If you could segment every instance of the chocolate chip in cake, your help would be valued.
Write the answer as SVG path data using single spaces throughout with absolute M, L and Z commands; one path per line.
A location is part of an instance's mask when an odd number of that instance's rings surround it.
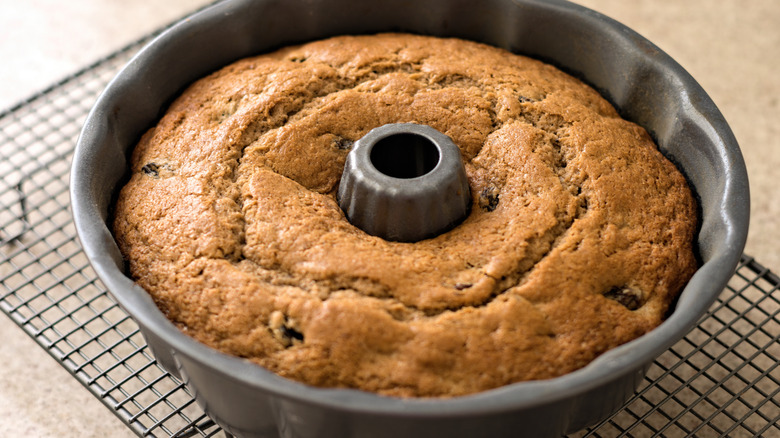
M 269 327 L 275 339 L 281 343 L 286 348 L 304 341 L 304 335 L 297 327 L 295 320 L 285 315 L 280 311 L 273 311 L 269 318 Z
M 349 150 L 353 147 L 354 141 L 342 137 L 338 137 L 334 142 L 334 144 L 338 149 L 343 150 Z
M 490 212 L 494 211 L 497 207 L 499 202 L 499 196 L 498 189 L 494 187 L 487 187 L 483 189 L 479 196 L 479 206 L 484 210 Z
M 517 100 L 521 103 L 527 103 L 534 102 L 537 101 L 529 97 L 523 96 L 519 96 Z
M 454 288 L 457 290 L 462 290 L 467 289 L 473 286 L 471 283 L 458 283 L 454 285 Z
M 604 293 L 604 297 L 615 301 L 627 308 L 629 310 L 636 310 L 643 305 L 643 294 L 641 290 L 627 286 L 620 287 L 615 287 Z
M 280 329 L 281 329 L 282 335 L 291 340 L 295 340 L 302 341 L 304 340 L 304 335 L 300 332 L 296 330 L 285 325 L 282 325 Z
M 157 164 L 153 163 L 148 163 L 143 166 L 141 170 L 147 175 L 151 176 L 152 177 L 158 177 L 159 175 L 159 167 Z

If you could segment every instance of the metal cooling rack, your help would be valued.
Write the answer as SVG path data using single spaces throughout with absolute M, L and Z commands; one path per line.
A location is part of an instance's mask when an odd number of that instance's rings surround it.
M 90 66 L 0 115 L 0 308 L 54 358 L 140 437 L 227 437 L 194 402 L 190 391 L 156 364 L 134 322 L 122 311 L 97 279 L 78 245 L 69 210 L 68 185 L 69 163 L 79 130 L 94 100 L 117 70 L 152 37 L 148 37 Z M 780 290 L 780 278 L 745 255 L 730 283 L 696 329 L 660 357 L 650 369 L 638 392 L 620 411 L 593 428 L 571 435 L 575 437 L 780 437 L 780 368 Z

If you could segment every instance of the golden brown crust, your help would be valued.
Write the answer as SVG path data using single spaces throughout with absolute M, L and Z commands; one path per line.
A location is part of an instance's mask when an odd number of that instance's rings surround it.
M 283 376 L 318 386 L 358 388 L 396 396 L 452 396 L 476 392 L 522 380 L 550 378 L 578 369 L 603 352 L 643 334 L 660 323 L 671 301 L 696 269 L 692 246 L 696 223 L 696 207 L 682 175 L 660 154 L 644 129 L 623 120 L 595 91 L 548 65 L 474 42 L 396 34 L 334 38 L 239 61 L 191 85 L 133 151 L 131 179 L 118 198 L 114 231 L 135 279 L 182 330 L 212 347 L 248 359 Z M 347 222 L 334 197 L 350 144 L 375 127 L 399 121 L 427 124 L 450 136 L 461 149 L 475 206 L 463 224 L 435 238 L 415 243 L 392 243 L 364 233 Z

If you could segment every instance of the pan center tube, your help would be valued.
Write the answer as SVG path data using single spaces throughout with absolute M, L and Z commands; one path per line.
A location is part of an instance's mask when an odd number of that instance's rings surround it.
M 457 225 L 468 215 L 472 203 L 468 182 L 459 149 L 448 136 L 429 126 L 411 123 L 384 125 L 372 130 L 355 143 L 347 158 L 338 191 L 338 201 L 349 222 L 369 234 L 393 241 L 412 242 L 430 238 L 447 231 Z

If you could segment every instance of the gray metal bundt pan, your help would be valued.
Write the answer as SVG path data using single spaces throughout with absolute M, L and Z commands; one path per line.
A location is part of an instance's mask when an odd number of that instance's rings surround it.
M 158 360 L 173 373 L 184 379 L 208 414 L 227 431 L 241 437 L 294 437 L 559 436 L 593 423 L 617 409 L 633 391 L 651 362 L 692 328 L 722 290 L 736 267 L 744 245 L 748 228 L 749 197 L 746 170 L 735 138 L 715 105 L 690 75 L 659 49 L 623 25 L 580 6 L 557 0 L 415 0 L 237 0 L 224 2 L 188 18 L 160 36 L 136 56 L 108 86 L 89 115 L 76 148 L 71 175 L 72 208 L 78 235 L 94 270 L 123 308 L 136 320 Z M 160 313 L 148 295 L 124 274 L 122 258 L 106 225 L 110 201 L 127 168 L 126 155 L 142 133 L 155 122 L 172 98 L 190 82 L 236 59 L 286 45 L 341 34 L 375 33 L 382 31 L 404 31 L 477 40 L 549 61 L 595 86 L 618 107 L 625 117 L 646 127 L 689 178 L 701 203 L 702 222 L 697 244 L 703 265 L 684 290 L 673 313 L 658 329 L 628 344 L 608 352 L 583 369 L 552 380 L 520 383 L 470 396 L 446 400 L 397 399 L 351 390 L 319 389 L 288 381 L 242 360 L 223 355 L 182 334 Z

